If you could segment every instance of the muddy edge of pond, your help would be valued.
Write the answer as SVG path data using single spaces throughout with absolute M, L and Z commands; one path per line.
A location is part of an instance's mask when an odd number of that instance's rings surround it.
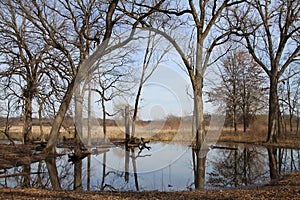
M 267 185 L 259 187 L 254 187 L 243 189 L 210 190 L 198 191 L 169 192 L 148 191 L 138 192 L 113 192 L 105 191 L 107 192 L 93 191 L 56 191 L 32 188 L 25 189 L 19 188 L 0 188 L 0 199 L 71 199 L 120 199 L 300 199 L 300 172 L 293 172 L 293 173 L 286 175 L 282 178 L 274 181 Z

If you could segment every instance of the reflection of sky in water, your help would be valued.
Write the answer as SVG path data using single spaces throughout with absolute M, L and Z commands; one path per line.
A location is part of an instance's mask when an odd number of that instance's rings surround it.
M 193 184 L 194 180 L 193 170 L 192 153 L 190 148 L 186 145 L 176 144 L 150 143 L 151 151 L 144 150 L 136 160 L 136 165 L 138 172 L 138 181 L 140 190 L 150 190 L 171 191 L 186 190 L 190 188 L 194 188 Z M 226 177 L 226 174 L 230 174 L 233 170 L 232 166 L 239 166 L 238 171 L 243 169 L 243 153 L 246 148 L 249 152 L 249 157 L 251 161 L 247 167 L 256 174 L 250 174 L 249 177 L 255 179 L 251 181 L 255 184 L 264 184 L 269 182 L 269 176 L 268 155 L 265 147 L 260 147 L 239 145 L 238 150 L 236 155 L 233 150 L 217 149 L 213 149 L 208 152 L 206 164 L 206 188 L 216 188 L 212 182 L 213 178 L 211 174 L 215 173 L 220 183 L 225 182 L 229 184 L 225 187 L 233 187 L 232 181 L 232 177 Z M 124 179 L 125 159 L 124 148 L 116 147 L 107 152 L 106 157 L 107 161 L 106 166 L 106 173 L 109 173 L 105 178 L 105 184 L 109 185 L 118 190 L 129 190 L 136 191 L 133 170 L 133 166 L 131 158 L 129 160 L 129 181 L 127 184 Z M 57 159 L 57 164 L 61 185 L 65 189 L 73 189 L 73 175 L 74 165 L 68 161 L 68 155 Z M 293 170 L 300 170 L 300 150 L 282 149 L 279 155 L 282 156 L 281 168 L 282 174 L 287 173 Z M 91 156 L 91 190 L 99 190 L 102 182 L 103 158 L 103 154 Z M 1 178 L 0 183 L 2 186 L 6 185 L 9 187 L 16 187 L 21 184 L 23 178 L 19 177 Z M 41 175 L 43 184 L 45 184 L 47 189 L 52 187 L 48 176 L 46 165 L 42 162 L 42 171 Z M 82 165 L 83 188 L 87 189 L 87 158 L 84 158 Z M 31 175 L 32 183 L 36 183 L 37 179 L 38 163 L 31 164 L 33 174 Z M 18 173 L 22 172 L 22 167 L 10 169 L 6 173 Z M 238 158 L 236 165 L 230 161 Z M 241 182 L 239 186 L 245 186 Z M 136 149 L 135 155 L 138 154 Z
M 188 151 L 188 147 L 183 145 L 175 145 L 159 143 L 150 144 L 151 148 L 150 151 L 144 149 L 136 160 L 138 168 L 139 173 L 150 172 L 156 171 L 162 168 L 164 168 L 171 164 L 171 165 L 183 156 Z M 119 170 L 124 170 L 124 160 L 125 154 L 124 149 L 120 148 L 115 148 L 107 153 L 107 161 L 106 166 Z M 137 156 L 139 150 L 135 149 L 135 155 Z M 102 158 L 98 160 L 102 162 Z M 115 159 L 119 157 L 121 159 Z M 132 171 L 132 168 L 129 170 Z
M 186 145 L 171 145 L 160 143 L 151 144 L 152 149 L 150 151 L 144 150 L 136 160 L 136 164 L 138 172 L 138 177 L 139 185 L 142 190 L 168 190 L 168 188 L 175 190 L 185 190 L 187 185 L 189 185 L 193 182 L 192 177 L 192 164 L 190 160 L 191 152 Z M 113 170 L 124 172 L 125 156 L 124 149 L 120 148 L 110 149 L 106 156 L 107 160 L 107 172 Z M 92 169 L 92 177 L 99 177 L 92 180 L 92 185 L 96 185 L 97 181 L 100 184 L 102 176 L 102 165 L 103 155 L 99 155 L 92 162 L 92 168 L 97 168 L 97 171 Z M 107 185 L 111 182 L 120 184 L 119 188 L 125 185 L 124 177 L 118 177 L 118 174 L 110 174 L 107 178 Z M 129 166 L 130 177 L 129 180 L 129 184 L 131 188 L 127 188 L 128 186 L 125 189 L 135 190 L 132 161 L 130 157 Z M 86 158 L 83 165 L 86 166 Z M 137 150 L 134 154 L 137 155 Z M 167 187 L 171 185 L 174 187 Z

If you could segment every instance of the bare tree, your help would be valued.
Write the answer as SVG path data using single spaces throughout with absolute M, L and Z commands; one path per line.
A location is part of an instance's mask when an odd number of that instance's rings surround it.
M 205 130 L 203 104 L 203 87 L 205 70 L 223 55 L 221 55 L 214 59 L 212 59 L 212 54 L 215 48 L 227 41 L 231 32 L 231 29 L 226 30 L 226 26 L 223 22 L 222 25 L 223 29 L 219 23 L 221 23 L 223 14 L 226 8 L 241 2 L 239 1 L 204 1 L 200 0 L 196 2 L 192 0 L 190 0 L 186 2 L 185 1 L 187 9 L 183 9 L 184 2 L 165 2 L 165 8 L 163 5 L 158 11 L 166 16 L 174 16 L 173 20 L 177 19 L 180 24 L 180 29 L 187 21 L 186 26 L 190 29 L 188 38 L 191 38 L 192 43 L 188 52 L 178 43 L 179 39 L 170 34 L 170 28 L 174 21 L 163 18 L 160 23 L 144 22 L 144 26 L 149 27 L 153 31 L 163 36 L 171 43 L 178 53 L 187 72 L 190 78 L 194 94 L 196 125 L 196 138 L 195 147 L 197 150 L 197 167 L 196 171 L 197 177 L 195 184 L 196 189 L 204 188 L 205 164 L 206 156 L 205 151 L 200 151 L 201 148 L 205 148 Z M 148 5 L 140 5 L 146 7 Z
M 102 111 L 102 125 L 104 137 L 104 141 L 108 140 L 107 139 L 107 116 L 114 116 L 114 113 L 110 113 L 106 108 L 106 104 L 111 101 L 116 97 L 119 96 L 119 97 L 129 91 L 130 87 L 130 73 L 130 67 L 126 66 L 128 62 L 126 56 L 127 58 L 127 52 L 124 53 L 120 52 L 121 57 L 116 58 L 115 57 L 116 61 L 110 60 L 110 64 L 105 64 L 101 65 L 101 70 L 99 67 L 94 74 L 93 80 L 95 87 L 91 90 L 97 93 L 100 97 L 98 101 L 100 103 Z M 126 83 L 129 87 L 125 86 Z M 124 48 L 123 51 L 127 51 Z
M 227 117 L 228 122 L 231 123 L 234 129 L 234 133 L 237 134 L 237 125 L 240 117 L 241 119 L 242 117 L 244 133 L 248 127 L 250 122 L 254 117 L 257 111 L 261 110 L 264 106 L 264 93 L 265 89 L 264 84 L 265 78 L 262 73 L 263 73 L 262 69 L 253 61 L 251 55 L 239 49 L 230 51 L 226 57 L 222 58 L 221 67 L 219 67 L 220 74 L 221 80 L 221 86 L 211 88 L 211 89 L 208 93 L 209 101 L 213 102 L 222 100 L 226 103 L 227 111 L 228 116 Z
M 280 79 L 285 71 L 292 63 L 296 61 L 299 56 L 300 48 L 299 36 L 300 24 L 299 15 L 300 9 L 300 5 L 299 1 L 270 1 L 266 0 L 262 1 L 254 0 L 256 1 L 249 1 L 241 7 L 234 8 L 229 18 L 229 21 L 236 30 L 236 34 L 244 39 L 242 42 L 256 61 L 268 75 L 270 88 L 269 93 L 269 106 L 268 133 L 267 142 L 274 143 L 277 141 L 277 132 L 279 131 L 278 116 L 279 111 L 277 90 Z
M 1 7 L 0 17 L 2 22 L 0 27 L 1 41 L 0 51 L 2 55 L 0 63 L 4 69 L 1 74 L 6 78 L 8 78 L 8 84 L 6 88 L 10 87 L 10 84 L 13 78 L 19 81 L 14 84 L 20 87 L 21 93 L 15 93 L 18 97 L 24 101 L 23 143 L 29 143 L 32 132 L 32 106 L 34 97 L 36 97 L 38 93 L 38 89 L 45 66 L 43 63 L 45 53 L 48 49 L 48 45 L 40 38 L 31 36 L 37 31 L 32 25 L 22 14 L 22 12 L 18 12 L 15 7 L 15 3 L 12 1 L 2 1 L 0 5 Z
M 161 54 L 157 55 L 156 56 L 158 50 L 159 52 L 158 46 L 161 39 L 161 36 L 160 38 L 158 37 L 157 39 L 157 35 L 150 31 L 148 31 L 147 43 L 142 63 L 141 76 L 140 76 L 137 90 L 135 98 L 135 101 L 132 119 L 132 125 L 131 136 L 134 137 L 135 135 L 135 126 L 137 118 L 139 106 L 139 103 L 143 86 L 146 82 L 152 75 L 155 71 L 169 50 L 168 46 Z

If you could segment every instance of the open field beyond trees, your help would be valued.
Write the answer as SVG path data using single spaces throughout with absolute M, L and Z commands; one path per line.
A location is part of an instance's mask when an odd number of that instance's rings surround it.
M 141 121 L 137 122 L 135 136 L 139 138 L 142 137 L 152 141 L 163 141 L 168 142 L 172 141 L 181 142 L 190 142 L 195 138 L 192 134 L 192 122 L 183 120 L 179 118 L 174 117 L 174 120 L 148 121 L 145 122 Z M 235 135 L 233 128 L 229 126 L 221 125 L 218 127 L 210 127 L 207 124 L 205 129 L 210 131 L 206 139 L 208 143 L 217 142 L 231 142 L 242 143 L 265 144 L 267 136 L 267 116 L 257 116 L 257 118 L 248 128 L 246 132 L 243 132 L 242 125 L 238 125 L 238 130 Z M 106 135 L 109 140 L 125 140 L 125 129 L 123 121 L 119 123 L 109 119 L 106 129 Z M 286 132 L 278 136 L 278 143 L 273 144 L 271 145 L 285 147 L 300 148 L 300 133 L 297 134 L 296 130 L 293 132 Z M 23 126 L 22 121 L 14 119 L 12 124 L 10 126 L 9 133 L 11 138 L 15 140 L 21 141 L 23 136 L 22 131 Z M 65 138 L 74 138 L 75 128 L 72 122 L 65 123 L 66 125 L 62 126 L 60 130 L 60 142 Z M 102 123 L 97 123 L 92 126 L 91 137 L 93 142 L 101 142 L 104 137 Z M 40 141 L 40 127 L 36 121 L 32 128 L 32 133 L 31 138 L 35 141 Z M 44 135 L 47 141 L 51 128 L 51 120 L 45 120 L 42 127 Z M 82 140 L 86 145 L 87 135 L 87 128 L 83 125 L 83 135 Z M 6 136 L 0 133 L 0 140 L 7 140 Z M 0 129 L 4 129 L 3 125 Z M 290 127 L 286 127 L 287 130 Z M 73 119 L 68 119 L 69 121 Z

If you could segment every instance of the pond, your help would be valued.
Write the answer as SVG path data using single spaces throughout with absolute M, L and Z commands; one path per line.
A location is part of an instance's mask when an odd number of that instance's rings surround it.
M 125 152 L 124 146 L 115 146 L 104 149 L 96 154 L 89 155 L 83 159 L 71 163 L 68 154 L 54 159 L 59 183 L 63 189 L 70 190 L 77 188 L 87 190 L 106 190 L 129 191 L 157 190 L 162 191 L 172 191 L 193 190 L 195 187 L 195 177 L 202 179 L 203 177 L 196 176 L 195 163 L 197 163 L 193 149 L 187 144 L 155 142 L 147 144 L 152 147 L 149 150 L 145 149 L 141 151 L 137 148 Z M 219 144 L 210 147 L 206 157 L 205 171 L 204 188 L 209 189 L 231 188 L 266 184 L 270 182 L 270 170 L 268 149 L 262 146 L 239 144 Z M 300 151 L 296 149 L 274 149 L 277 169 L 280 175 L 300 170 Z M 35 187 L 52 188 L 51 182 L 45 161 L 34 163 L 30 165 L 30 186 Z M 10 177 L 0 178 L 0 183 L 1 187 L 16 187 L 22 185 L 23 180 L 23 176 L 12 176 Z M 24 167 L 16 167 L 5 171 L 6 174 L 24 173 Z M 59 149 L 60 152 L 71 153 L 66 149 Z

